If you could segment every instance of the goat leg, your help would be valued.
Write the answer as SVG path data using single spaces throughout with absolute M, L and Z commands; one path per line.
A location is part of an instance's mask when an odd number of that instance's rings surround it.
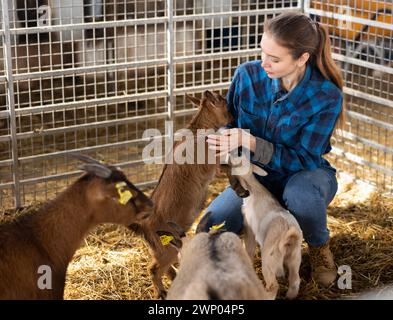
M 277 295 L 279 287 L 278 281 L 277 281 L 275 272 L 273 271 L 271 267 L 267 265 L 266 260 L 268 260 L 269 259 L 263 259 L 265 260 L 262 264 L 262 272 L 266 285 L 266 289 L 273 300 L 274 299 L 275 299 Z
M 295 251 L 297 252 L 293 252 L 291 256 L 285 261 L 288 271 L 288 279 L 289 285 L 288 290 L 285 296 L 289 299 L 294 299 L 298 294 L 301 280 L 300 279 L 299 272 L 301 261 L 301 252 L 299 251 Z
M 245 217 L 244 218 L 244 225 L 243 229 L 244 231 L 244 235 L 245 247 L 248 254 L 252 262 L 254 262 L 254 257 L 255 253 L 256 245 L 257 244 L 255 236 Z
M 165 273 L 172 272 L 168 270 L 172 267 L 171 265 L 176 262 L 176 258 L 177 252 L 172 248 L 167 247 L 165 250 L 158 252 L 154 252 L 154 260 L 150 268 L 150 270 L 155 291 L 155 298 L 165 298 L 166 294 L 166 290 L 162 282 L 162 278 Z

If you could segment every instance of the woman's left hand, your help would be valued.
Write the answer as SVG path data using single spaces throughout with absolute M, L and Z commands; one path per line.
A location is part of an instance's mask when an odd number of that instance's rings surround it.
M 208 135 L 207 143 L 209 144 L 209 149 L 216 151 L 216 157 L 224 157 L 232 151 L 240 147 L 247 147 L 251 151 L 255 151 L 255 137 L 245 130 L 240 128 L 234 128 L 228 129 L 222 131 L 221 135 Z

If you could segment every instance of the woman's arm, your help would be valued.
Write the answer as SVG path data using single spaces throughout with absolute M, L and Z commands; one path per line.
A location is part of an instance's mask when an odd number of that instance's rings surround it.
M 273 143 L 261 138 L 252 136 L 247 130 L 237 128 L 229 129 L 223 132 L 221 136 L 213 135 L 208 135 L 209 148 L 218 152 L 217 156 L 221 157 L 233 150 L 241 146 L 247 148 L 254 153 L 253 160 L 262 164 L 275 171 L 286 174 L 296 172 L 300 170 L 312 170 L 319 167 L 321 159 L 328 145 L 341 109 L 342 102 L 342 98 L 327 102 L 326 107 L 312 117 L 308 123 L 303 128 L 300 134 L 300 141 L 295 145 L 290 147 L 284 144 L 277 143 Z

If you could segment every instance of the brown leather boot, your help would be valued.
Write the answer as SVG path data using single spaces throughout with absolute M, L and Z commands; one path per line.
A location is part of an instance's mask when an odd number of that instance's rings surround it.
M 325 287 L 329 287 L 335 280 L 337 276 L 337 269 L 334 260 L 333 255 L 329 247 L 329 241 L 325 245 L 318 247 L 314 247 L 309 244 L 309 250 L 310 260 L 312 271 L 312 278 L 319 284 Z

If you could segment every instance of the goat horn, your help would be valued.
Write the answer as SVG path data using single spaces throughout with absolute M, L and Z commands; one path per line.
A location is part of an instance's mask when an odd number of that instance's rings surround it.
M 100 161 L 86 155 L 75 153 L 74 152 L 71 156 L 81 161 L 86 163 L 93 164 L 103 165 Z
M 112 171 L 108 168 L 105 166 L 101 164 L 91 163 L 87 164 L 84 164 L 78 167 L 80 169 L 89 173 L 91 173 L 97 176 L 105 179 L 110 177 L 112 173 Z

